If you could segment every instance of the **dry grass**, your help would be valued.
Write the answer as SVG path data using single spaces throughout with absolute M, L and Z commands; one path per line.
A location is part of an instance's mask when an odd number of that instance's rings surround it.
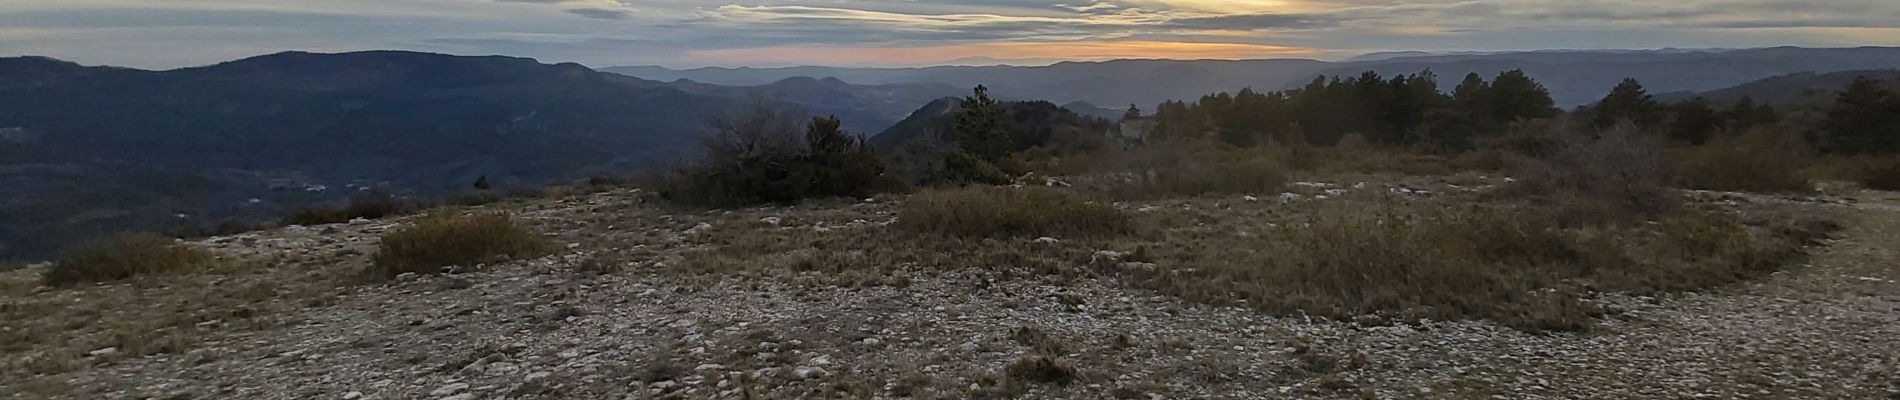
M 201 269 L 212 261 L 213 257 L 209 252 L 182 244 L 174 239 L 152 234 L 133 233 L 114 236 L 63 255 L 42 275 L 43 282 L 48 285 L 59 286 L 90 282 L 100 282 L 120 280 L 150 274 L 186 272 Z
M 507 215 L 498 213 L 478 213 L 466 215 L 436 215 L 423 218 L 409 225 L 383 235 L 379 249 L 373 258 L 375 269 L 383 276 L 391 277 L 404 273 L 436 273 L 442 267 L 454 265 L 471 266 L 484 263 L 541 256 L 553 252 L 553 246 L 538 234 L 519 226 Z
M 415 213 L 421 209 L 420 205 L 412 201 L 401 199 L 387 193 L 376 191 L 370 191 L 355 196 L 346 207 L 338 208 L 307 208 L 293 211 L 284 218 L 284 224 L 310 226 L 327 224 L 344 223 L 357 218 L 376 219 Z
M 1856 182 L 1869 189 L 1888 191 L 1900 191 L 1900 157 L 1853 156 L 1849 157 L 1836 156 L 1822 159 L 1812 168 L 1814 175 L 1837 180 Z
M 1089 176 L 1094 177 L 1083 185 L 1087 190 L 1121 200 L 1135 200 L 1185 196 L 1278 193 L 1287 181 L 1287 169 L 1276 155 L 1263 149 L 1243 149 L 1208 140 L 1173 140 L 1126 148 L 1107 148 L 1064 159 L 1044 161 L 1037 169 L 1054 175 Z
M 1088 202 L 1070 193 L 1056 189 L 1037 187 L 1016 188 L 996 187 L 968 187 L 926 191 L 912 196 L 899 212 L 898 227 L 911 232 L 966 237 L 1052 236 L 1061 237 L 1102 237 L 1120 235 L 1132 232 L 1135 225 L 1130 215 L 1109 205 Z
M 1022 358 L 1008 365 L 1005 369 L 1005 375 L 1016 381 L 1065 385 L 1076 380 L 1076 369 L 1067 363 L 1044 356 L 1031 356 Z
M 1644 293 L 1701 290 L 1759 276 L 1793 262 L 1800 254 L 1801 240 L 1759 239 L 1737 222 L 1718 214 L 1682 210 L 1666 215 L 1658 225 L 1565 229 L 1551 212 L 1508 207 L 1350 199 L 1313 210 L 1305 222 L 1251 227 L 1260 233 L 1241 237 L 1176 236 L 1155 247 L 1161 269 L 1129 271 L 1136 284 L 1193 300 L 1217 304 L 1249 306 L 1280 314 L 1322 316 L 1347 319 L 1370 315 L 1399 319 L 1486 319 L 1529 331 L 1585 329 L 1592 324 L 1595 307 L 1579 300 L 1592 290 Z
M 1758 129 L 1736 137 L 1725 137 L 1703 145 L 1676 151 L 1672 156 L 1679 183 L 1685 188 L 1728 191 L 1771 192 L 1809 192 L 1815 187 L 1806 169 L 1812 161 L 1810 146 L 1795 132 L 1782 130 Z
M 1659 140 L 1641 135 L 1627 129 L 1607 131 L 1599 139 L 1574 139 L 1564 144 L 1551 157 L 1523 162 L 1513 174 L 1518 181 L 1500 193 L 1508 201 L 1527 201 L 1531 206 L 1555 211 L 1566 227 L 1604 223 L 1633 223 L 1653 220 L 1681 206 L 1682 198 L 1670 187 L 1673 177 Z

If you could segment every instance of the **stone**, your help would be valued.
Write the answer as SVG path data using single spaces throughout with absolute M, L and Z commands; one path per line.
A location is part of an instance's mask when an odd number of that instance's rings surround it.
M 1050 244 L 1059 243 L 1061 240 L 1051 237 L 1040 237 L 1033 240 L 1034 243 L 1043 244 Z
M 824 377 L 828 372 L 824 369 L 819 367 L 805 366 L 801 366 L 794 369 L 793 374 L 794 377 L 801 380 L 806 380 Z
M 115 347 L 107 347 L 88 352 L 89 355 L 94 356 L 105 356 L 117 353 L 118 349 Z
M 437 388 L 428 393 L 432 396 L 438 397 L 449 396 L 457 394 L 467 390 L 471 386 L 466 383 L 452 383 Z
M 511 362 L 497 362 L 489 365 L 486 370 L 487 375 L 494 376 L 512 375 L 516 373 L 521 369 L 519 365 Z
M 537 382 L 545 379 L 551 376 L 551 373 L 544 371 L 538 371 L 527 374 L 524 380 L 528 382 Z
M 765 217 L 760 220 L 760 222 L 771 225 L 779 225 L 782 220 L 780 217 Z
M 342 398 L 344 400 L 357 400 L 363 398 L 363 393 L 359 391 L 352 391 L 343 395 Z

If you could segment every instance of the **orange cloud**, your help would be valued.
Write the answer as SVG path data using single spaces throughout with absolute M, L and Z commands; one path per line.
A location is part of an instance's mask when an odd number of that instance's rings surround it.
M 854 47 L 824 46 L 783 46 L 735 49 L 713 49 L 688 51 L 687 58 L 692 61 L 710 64 L 746 64 L 899 65 L 922 65 L 969 57 L 988 57 L 1000 59 L 1059 59 L 1082 60 L 1131 59 L 1222 59 L 1226 60 L 1298 56 L 1306 57 L 1332 53 L 1328 50 L 1305 47 L 1244 43 L 1121 40 L 1116 41 L 1066 42 L 998 42 L 916 46 L 876 46 Z

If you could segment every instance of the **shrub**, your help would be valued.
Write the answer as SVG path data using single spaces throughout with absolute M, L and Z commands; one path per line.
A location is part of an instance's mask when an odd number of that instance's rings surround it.
M 1796 131 L 1763 129 L 1753 130 L 1741 136 L 1721 138 L 1702 145 L 1677 151 L 1674 155 L 1674 165 L 1680 183 L 1686 188 L 1712 190 L 1768 192 L 1798 192 L 1812 190 L 1813 184 L 1805 169 L 1812 159 L 1809 145 Z
M 1076 377 L 1076 370 L 1066 363 L 1044 356 L 1034 356 L 1021 358 L 1005 367 L 1006 376 L 1019 381 L 1065 385 L 1073 381 Z
M 900 209 L 898 226 L 913 232 L 975 237 L 1040 235 L 1045 236 L 1106 236 L 1132 232 L 1133 219 L 1124 212 L 1108 205 L 1086 202 L 1069 193 L 1045 187 L 1010 188 L 1004 187 L 967 187 L 928 191 L 914 195 Z
M 120 280 L 147 274 L 189 271 L 202 268 L 214 258 L 209 252 L 180 243 L 174 239 L 153 234 L 133 233 L 117 235 L 69 252 L 61 257 L 41 276 L 45 284 L 58 286 L 87 282 L 100 282 Z
M 747 110 L 713 120 L 713 135 L 706 138 L 703 159 L 697 164 L 677 169 L 661 176 L 657 185 L 662 198 L 685 204 L 704 206 L 737 206 L 761 203 L 790 203 L 812 197 L 867 196 L 885 169 L 863 137 L 849 135 L 840 130 L 841 122 L 835 117 L 813 119 L 800 136 L 797 123 L 784 120 L 799 118 L 797 112 L 762 102 Z
M 404 273 L 435 273 L 445 266 L 474 264 L 535 257 L 549 253 L 553 250 L 552 245 L 539 235 L 515 224 L 508 215 L 497 213 L 480 213 L 458 216 L 438 215 L 422 218 L 411 224 L 383 235 L 378 251 L 373 257 L 374 267 L 384 275 L 391 277 Z
M 1597 138 L 1573 138 L 1549 157 L 1523 162 L 1514 173 L 1517 182 L 1507 187 L 1503 194 L 1528 200 L 1536 206 L 1557 210 L 1566 225 L 1653 220 L 1680 205 L 1682 199 L 1667 186 L 1673 179 L 1658 138 L 1637 135 L 1631 127 L 1624 125 L 1606 132 Z
M 345 208 L 308 208 L 294 211 L 285 217 L 284 223 L 288 225 L 302 225 L 307 226 L 340 223 L 344 223 L 357 218 L 370 219 L 377 219 L 414 213 L 421 208 L 414 202 L 398 198 L 386 192 L 378 190 L 369 190 L 354 196 Z
M 1815 171 L 1816 175 L 1823 176 L 1834 179 L 1856 182 L 1869 189 L 1893 191 L 1900 190 L 1900 157 L 1864 156 L 1841 157 L 1837 156 L 1824 159 L 1816 164 Z
M 1862 175 L 1858 181 L 1865 187 L 1870 189 L 1892 191 L 1900 191 L 1900 161 L 1890 161 L 1881 165 L 1867 171 L 1865 175 Z

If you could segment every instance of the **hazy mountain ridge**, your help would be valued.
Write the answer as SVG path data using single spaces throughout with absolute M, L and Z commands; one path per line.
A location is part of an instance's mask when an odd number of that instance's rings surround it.
M 1549 87 L 1560 105 L 1568 107 L 1594 102 L 1624 77 L 1636 77 L 1656 92 L 1699 91 L 1729 87 L 1772 76 L 1803 72 L 1826 72 L 1900 67 L 1900 48 L 1882 47 L 1840 48 L 1777 47 L 1754 49 L 1568 50 L 1481 53 L 1381 53 L 1341 62 L 1289 59 L 1227 61 L 1205 60 L 1121 60 L 1094 62 L 1066 62 L 1043 67 L 1026 67 L 832 68 L 828 67 L 667 69 L 659 67 L 611 67 L 602 70 L 657 80 L 685 79 L 720 84 L 755 84 L 799 76 L 831 77 L 858 84 L 935 83 L 964 87 L 987 84 L 998 97 L 1017 100 L 1036 99 L 1064 103 L 1080 101 L 1096 104 L 1137 104 L 1147 108 L 1164 101 L 1193 99 L 1205 94 L 1248 87 L 1277 90 L 1298 87 L 1318 75 L 1353 76 L 1372 70 L 1387 76 L 1433 70 L 1447 90 L 1467 73 L 1477 73 L 1488 78 L 1503 70 L 1522 69 Z
M 1759 104 L 1767 104 L 1785 107 L 1807 108 L 1824 107 L 1832 103 L 1842 90 L 1857 78 L 1862 77 L 1893 82 L 1900 86 L 1900 69 L 1864 70 L 1817 73 L 1805 72 L 1772 77 L 1732 87 L 1709 91 L 1660 93 L 1655 96 L 1658 101 L 1673 102 L 1699 97 L 1718 105 L 1729 105 L 1747 98 Z
M 906 116 L 917 105 L 961 90 L 933 85 L 854 86 L 835 80 L 794 79 L 754 88 L 659 82 L 594 71 L 577 64 L 545 64 L 527 58 L 454 56 L 405 52 L 323 54 L 288 52 L 199 67 L 162 71 L 87 66 L 40 57 L 0 58 L 0 181 L 11 195 L 0 203 L 0 256 L 40 255 L 99 233 L 128 228 L 159 229 L 224 220 L 274 218 L 291 207 L 345 198 L 364 187 L 387 187 L 393 191 L 426 194 L 465 189 L 477 177 L 486 176 L 506 188 L 568 181 L 598 174 L 623 174 L 654 160 L 682 157 L 692 149 L 709 115 L 757 98 L 797 103 L 815 114 L 840 116 L 855 131 L 876 132 Z

